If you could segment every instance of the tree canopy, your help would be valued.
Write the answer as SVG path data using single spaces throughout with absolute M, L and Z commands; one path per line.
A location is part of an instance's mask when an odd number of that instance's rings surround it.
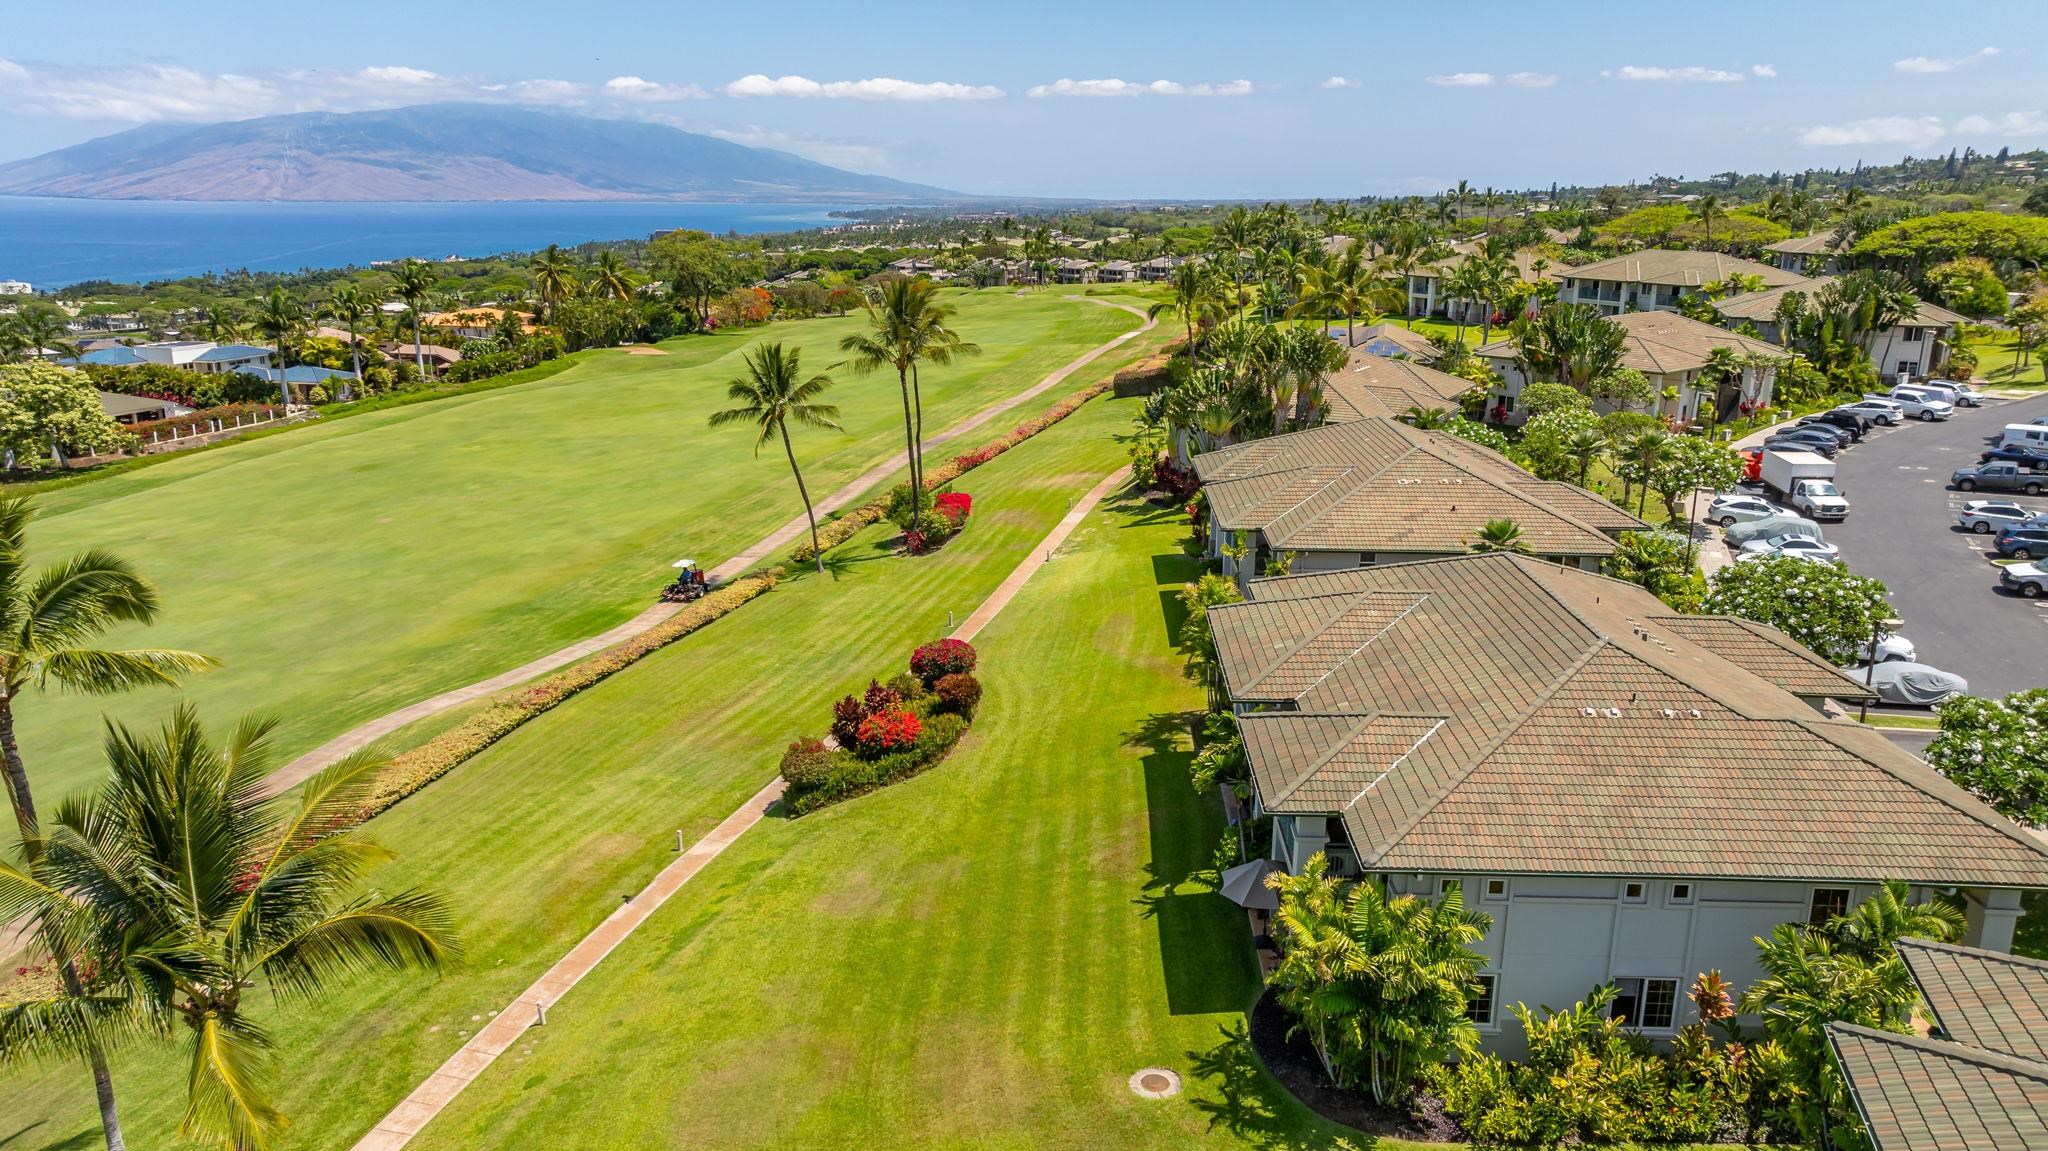
M 1854 255 L 1924 264 L 1975 255 L 1993 261 L 2015 259 L 2038 263 L 2048 259 L 2048 219 L 1981 211 L 1936 214 L 1904 220 L 1876 230 L 1863 238 L 1851 249 Z
M 129 434 L 105 411 L 90 380 L 79 374 L 43 362 L 0 365 L 0 448 L 13 453 L 18 466 L 40 458 L 62 459 L 67 453 L 105 450 L 128 442 Z

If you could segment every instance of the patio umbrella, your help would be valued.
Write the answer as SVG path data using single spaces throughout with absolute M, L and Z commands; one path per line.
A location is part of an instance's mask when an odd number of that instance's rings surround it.
M 1279 893 L 1265 886 L 1266 875 L 1286 870 L 1276 860 L 1260 859 L 1222 871 L 1219 893 L 1241 907 L 1272 910 L 1279 906 Z

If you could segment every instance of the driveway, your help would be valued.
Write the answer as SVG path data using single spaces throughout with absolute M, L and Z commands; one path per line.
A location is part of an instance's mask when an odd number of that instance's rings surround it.
M 1989 696 L 2048 684 L 2048 601 L 2026 601 L 1997 590 L 1997 569 L 1988 562 L 1989 539 L 1957 529 L 1954 517 L 1967 498 L 2009 498 L 2048 512 L 2048 498 L 1951 491 L 1946 484 L 1953 469 L 1973 463 L 2005 424 L 2048 415 L 2048 395 L 2013 402 L 1989 401 L 1979 409 L 1962 409 L 1948 422 L 1879 429 L 1838 459 L 1837 481 L 1853 505 L 1848 521 L 1823 528 L 1852 570 L 1882 580 L 1889 588 L 1905 634 L 1915 642 L 1919 660 L 1968 678 L 1972 694 Z

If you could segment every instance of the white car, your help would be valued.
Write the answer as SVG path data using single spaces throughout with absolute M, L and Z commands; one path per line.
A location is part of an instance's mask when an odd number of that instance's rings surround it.
M 2048 517 L 2048 513 L 2039 512 L 2014 502 L 2002 500 L 1972 500 L 1965 502 L 1957 518 L 1958 525 L 1977 534 L 1992 534 L 2009 525 L 2026 524 Z
M 1857 415 L 1879 426 L 1889 426 L 1902 422 L 1906 412 L 1898 402 L 1885 398 L 1866 397 L 1862 400 L 1838 406 L 1835 410 Z
M 1743 493 L 1732 492 L 1718 494 L 1708 508 L 1707 519 L 1724 527 L 1731 526 L 1736 523 L 1756 520 L 1781 513 L 1782 509 L 1761 498 Z
M 1955 382 L 1948 385 L 1955 392 L 1955 403 L 1960 406 L 1975 407 L 1981 406 L 1985 398 L 1985 394 L 1966 382 Z
M 1875 647 L 1876 660 L 1880 663 L 1895 662 L 1913 662 L 1916 657 L 1916 647 L 1908 638 L 1892 633 L 1882 633 Z
M 1898 405 L 1904 415 L 1926 421 L 1947 420 L 1953 415 L 1954 405 L 1933 398 L 1918 398 L 1908 395 L 1895 395 L 1890 397 L 1866 396 L 1864 401 L 1882 400 Z
M 1820 540 L 1804 536 L 1787 536 L 1774 539 L 1753 540 L 1742 545 L 1738 559 L 1753 559 L 1771 555 L 1788 556 L 1825 562 L 1837 562 L 1840 548 Z
M 1874 668 L 1866 665 L 1845 669 L 1848 675 L 1860 683 L 1867 679 L 1880 702 L 1896 705 L 1931 707 L 1955 696 L 1967 693 L 1969 685 L 1964 677 L 1926 665 L 1908 661 L 1879 662 Z

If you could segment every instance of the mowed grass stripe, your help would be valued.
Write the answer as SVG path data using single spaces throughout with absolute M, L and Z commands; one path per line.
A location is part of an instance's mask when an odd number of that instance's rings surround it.
M 188 691 L 205 713 L 223 720 L 253 708 L 281 715 L 280 750 L 291 756 L 373 716 L 498 672 L 622 622 L 645 607 L 680 554 L 716 563 L 780 525 L 799 509 L 780 450 L 755 454 L 749 435 L 705 426 L 749 347 L 776 338 L 802 349 L 806 371 L 823 371 L 840 358 L 835 344 L 863 321 L 849 316 L 669 342 L 666 357 L 597 352 L 562 374 L 511 388 L 368 414 L 48 493 L 31 541 L 50 558 L 86 546 L 112 546 L 160 583 L 166 606 L 160 625 L 115 638 L 203 651 L 227 661 L 223 670 L 191 680 Z M 1032 385 L 1082 352 L 1140 325 L 1134 315 L 1084 301 L 986 292 L 960 295 L 958 325 L 985 353 L 923 374 L 927 429 L 939 430 Z M 106 700 L 51 695 L 21 708 L 22 739 L 38 785 L 54 796 L 97 776 L 100 713 L 148 723 L 168 709 L 172 693 L 160 689 Z M 841 374 L 833 393 L 848 433 L 801 432 L 798 446 L 813 492 L 828 492 L 901 448 L 901 406 L 894 374 Z M 1083 373 L 1106 371 L 1125 358 L 1126 346 Z
M 1124 501 L 1095 514 L 980 638 L 985 712 L 955 754 L 929 774 L 798 821 L 762 823 L 681 893 L 566 1000 L 524 1064 L 494 1066 L 415 1142 L 424 1148 L 584 1145 L 652 1147 L 1128 1148 L 1323 1145 L 1333 1132 L 1272 1092 L 1224 1033 L 1257 991 L 1242 916 L 1190 877 L 1219 829 L 1214 802 L 1187 785 L 1187 742 L 1162 736 L 1202 701 L 1168 640 L 1158 582 L 1193 573 L 1176 546 L 1185 526 Z M 1123 1084 L 1132 1071 L 1154 1063 L 1178 1068 L 1190 1079 L 1187 1095 L 1163 1103 L 1138 1099 Z
M 694 840 L 768 780 L 787 741 L 822 729 L 832 698 L 900 667 L 911 645 L 941 633 L 949 607 L 964 618 L 1083 492 L 1125 456 L 1114 435 L 1128 426 L 1138 402 L 1102 399 L 970 475 L 962 487 L 977 496 L 971 529 L 936 555 L 911 559 L 888 553 L 889 528 L 874 528 L 834 554 L 832 575 L 798 574 L 757 603 L 670 647 L 538 719 L 379 819 L 371 829 L 401 857 L 375 877 L 386 891 L 419 884 L 443 891 L 460 910 L 471 959 L 465 968 L 437 982 L 366 979 L 321 1005 L 285 1008 L 272 1017 L 288 1073 L 282 1104 L 296 1121 L 284 1149 L 346 1147 L 458 1046 L 477 1016 L 499 1007 L 671 859 L 676 827 Z M 39 1122 L 23 1147 L 56 1147 L 96 1131 L 87 1077 L 66 1066 L 8 1074 L 11 1110 Z M 126 1117 L 137 1146 L 168 1145 L 179 1103 L 177 1052 L 153 1046 L 122 1057 L 116 1071 Z M 680 947 L 716 918 L 691 927 L 684 916 Z M 544 1047 L 558 1032 L 553 1026 L 530 1033 Z

